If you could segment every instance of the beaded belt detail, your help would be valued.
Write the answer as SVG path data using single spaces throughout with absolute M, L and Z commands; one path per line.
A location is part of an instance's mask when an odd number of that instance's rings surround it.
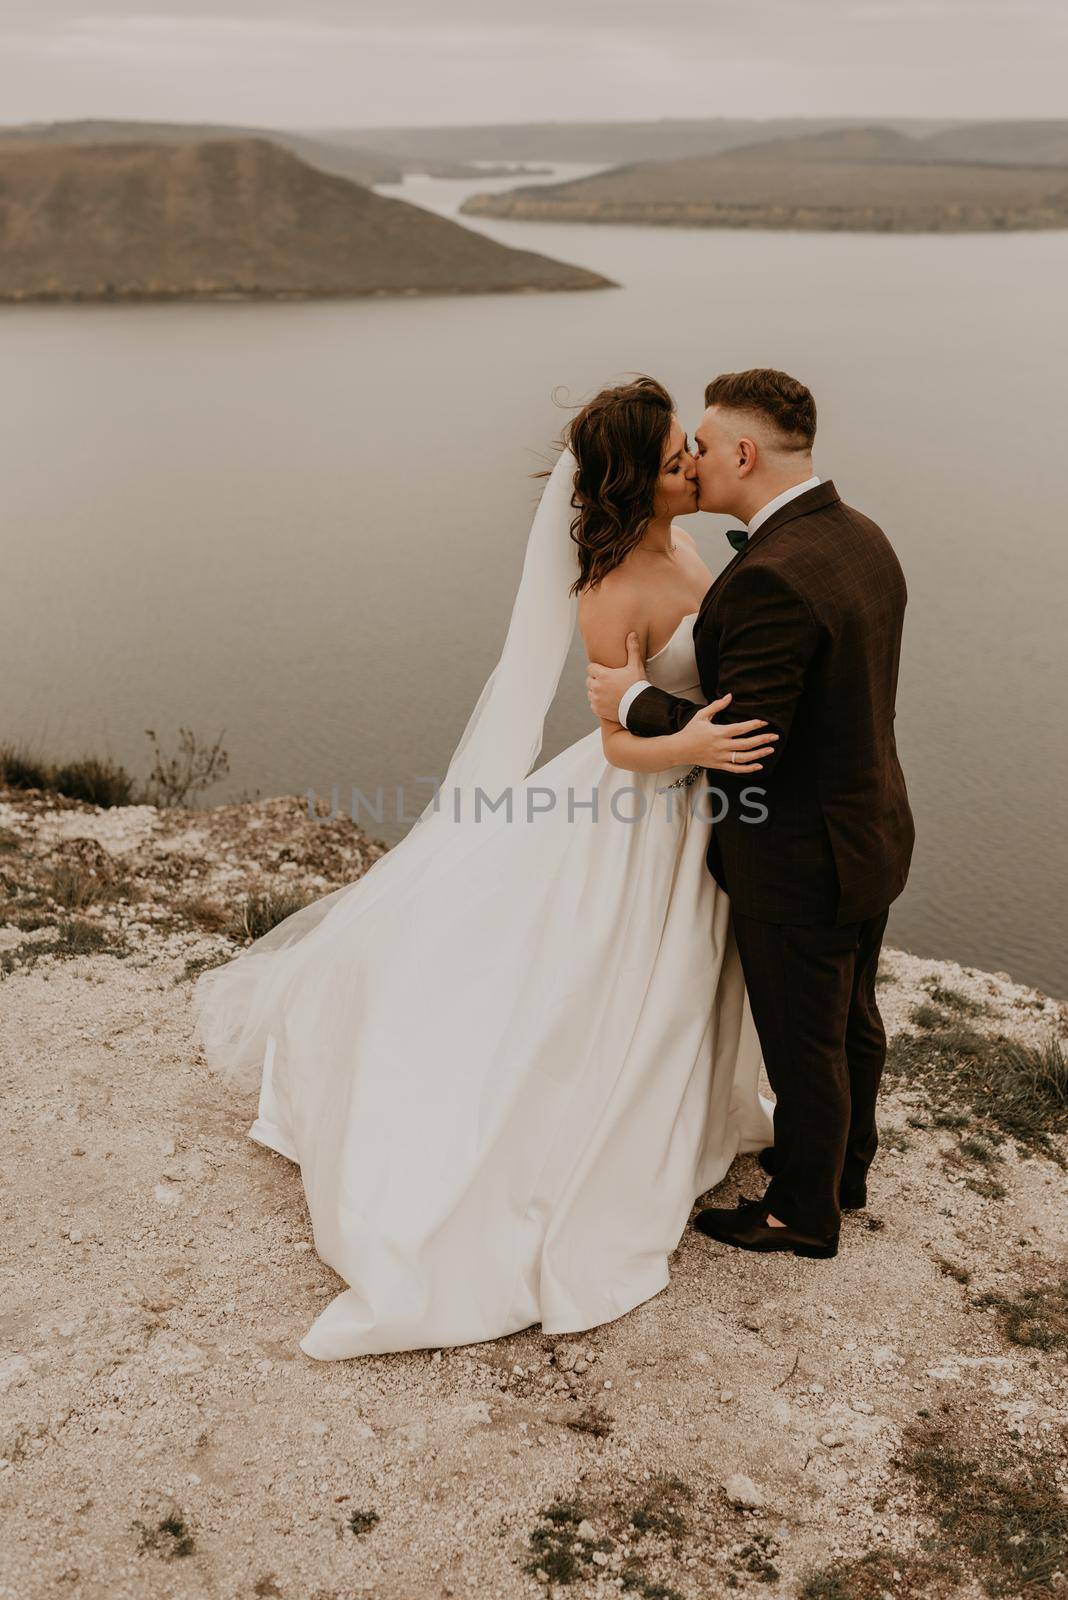
M 694 765 L 686 775 L 665 786 L 667 789 L 691 785 L 695 782 L 705 769 L 699 765 Z

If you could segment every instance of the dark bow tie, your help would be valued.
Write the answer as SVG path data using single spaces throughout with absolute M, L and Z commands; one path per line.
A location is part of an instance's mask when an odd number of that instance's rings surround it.
M 740 552 L 745 549 L 749 539 L 749 534 L 747 529 L 736 529 L 732 528 L 726 530 L 726 535 L 731 545 L 736 552 Z

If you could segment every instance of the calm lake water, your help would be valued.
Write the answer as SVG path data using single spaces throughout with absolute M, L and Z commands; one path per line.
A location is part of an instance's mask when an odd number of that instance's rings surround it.
M 441 773 L 503 641 L 537 489 L 531 478 L 568 413 L 552 397 L 576 402 L 621 373 L 649 370 L 672 388 L 687 426 L 697 422 L 704 382 L 719 370 L 774 363 L 806 379 L 821 405 L 816 469 L 889 532 L 910 586 L 897 727 L 919 834 L 910 885 L 894 909 L 889 938 L 919 953 L 983 965 L 1068 995 L 1065 828 L 1068 562 L 1063 463 L 1066 416 L 1068 233 L 951 237 L 890 237 L 480 223 L 492 236 L 603 271 L 624 287 L 601 293 L 256 305 L 6 308 L 0 314 L 4 506 L 0 603 L 0 739 L 28 740 L 50 756 L 106 752 L 144 775 L 150 726 L 169 744 L 183 723 L 209 738 L 224 728 L 232 772 L 206 800 L 339 788 L 341 801 Z M 550 718 L 545 758 L 591 729 L 578 643 Z M 411 179 L 399 193 L 448 212 L 476 185 Z M 731 555 L 718 518 L 688 519 L 713 572 Z M 390 801 L 376 834 L 394 841 L 407 829 Z

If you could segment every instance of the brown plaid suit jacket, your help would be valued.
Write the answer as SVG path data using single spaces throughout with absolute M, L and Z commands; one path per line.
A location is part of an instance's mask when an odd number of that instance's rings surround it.
M 716 721 L 733 722 L 762 716 L 779 735 L 776 751 L 758 774 L 736 776 L 709 771 L 712 828 L 707 858 L 709 869 L 742 914 L 772 922 L 844 924 L 877 915 L 901 893 L 907 879 L 915 831 L 893 732 L 906 585 L 901 567 L 886 536 L 871 520 L 842 502 L 832 483 L 825 481 L 795 498 L 769 518 L 715 580 L 702 603 L 693 631 L 702 690 L 708 702 L 730 692 L 733 701 Z M 685 724 L 698 707 L 651 686 L 633 701 L 627 713 L 627 728 L 646 737 L 673 732 Z

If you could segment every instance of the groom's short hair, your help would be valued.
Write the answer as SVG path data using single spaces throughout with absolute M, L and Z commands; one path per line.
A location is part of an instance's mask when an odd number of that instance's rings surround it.
M 781 370 L 758 368 L 741 372 L 720 374 L 705 389 L 705 405 L 755 413 L 770 422 L 781 436 L 784 449 L 810 450 L 815 439 L 817 416 L 814 398 L 806 386 Z

